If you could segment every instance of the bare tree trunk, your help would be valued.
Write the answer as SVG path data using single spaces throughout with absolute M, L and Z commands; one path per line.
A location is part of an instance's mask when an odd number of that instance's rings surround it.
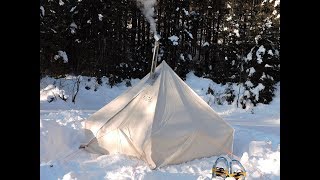
M 76 81 L 73 87 L 73 93 L 74 93 L 72 97 L 72 101 L 75 105 L 75 100 L 77 95 L 79 91 L 80 81 L 80 76 L 78 76 Z M 75 87 L 76 85 L 76 92 L 74 92 Z

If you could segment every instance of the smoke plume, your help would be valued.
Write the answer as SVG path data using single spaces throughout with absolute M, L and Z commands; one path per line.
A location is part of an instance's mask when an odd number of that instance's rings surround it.
M 153 18 L 154 16 L 154 7 L 156 3 L 156 0 L 137 0 L 138 8 L 139 6 L 141 10 L 145 17 L 148 21 L 149 22 L 151 31 L 154 33 L 154 37 L 157 39 L 159 39 L 159 35 L 157 34 L 156 27 L 155 19 Z

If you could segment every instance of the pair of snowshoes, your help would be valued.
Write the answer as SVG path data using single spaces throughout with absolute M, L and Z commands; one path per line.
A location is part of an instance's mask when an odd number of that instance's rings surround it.
M 245 180 L 246 174 L 245 168 L 242 165 L 239 161 L 234 159 L 229 162 L 225 157 L 219 157 L 215 162 L 212 168 L 212 178 L 215 178 L 220 177 L 223 179 L 227 178 L 228 177 L 232 177 L 236 179 L 237 180 Z

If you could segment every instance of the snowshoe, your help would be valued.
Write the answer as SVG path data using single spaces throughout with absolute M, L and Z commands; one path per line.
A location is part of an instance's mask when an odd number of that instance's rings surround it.
M 245 168 L 243 166 L 238 160 L 233 159 L 233 161 L 232 159 L 229 166 L 230 170 L 229 173 L 229 177 L 233 177 L 234 178 L 237 180 L 245 180 L 246 174 Z M 238 164 L 238 168 L 237 166 Z
M 224 157 L 219 157 L 215 162 L 212 168 L 212 178 L 221 177 L 224 179 L 229 176 L 229 165 L 228 160 Z M 224 168 L 222 165 L 221 167 L 221 162 L 224 166 Z M 218 164 L 219 162 L 220 164 Z

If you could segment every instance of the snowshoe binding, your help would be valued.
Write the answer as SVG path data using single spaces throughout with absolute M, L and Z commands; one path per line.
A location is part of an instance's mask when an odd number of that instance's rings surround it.
M 228 160 L 224 157 L 219 157 L 215 162 L 212 168 L 212 176 L 211 180 L 212 178 L 221 177 L 223 179 L 224 179 L 228 177 L 229 177 L 229 165 Z
M 232 159 L 229 166 L 230 170 L 229 173 L 229 177 L 232 177 L 236 179 L 237 180 L 245 180 L 246 175 L 246 171 L 242 164 L 237 160 L 233 159 L 233 161 Z

